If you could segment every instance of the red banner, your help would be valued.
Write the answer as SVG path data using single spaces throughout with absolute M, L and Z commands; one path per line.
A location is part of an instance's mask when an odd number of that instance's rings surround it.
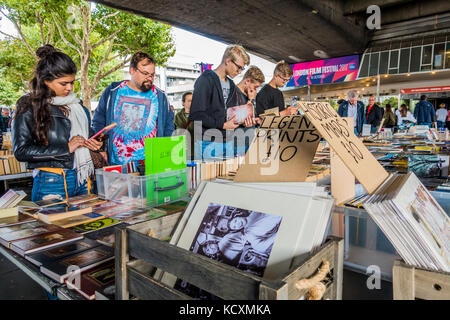
M 401 94 L 420 93 L 435 92 L 450 91 L 450 86 L 440 86 L 436 87 L 431 87 L 417 88 L 401 89 L 400 92 Z

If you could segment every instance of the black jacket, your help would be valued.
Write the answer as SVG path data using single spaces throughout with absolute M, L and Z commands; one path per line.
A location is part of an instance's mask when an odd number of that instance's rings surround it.
M 196 122 L 201 121 L 202 123 L 202 134 L 209 129 L 219 129 L 225 138 L 225 130 L 223 130 L 223 126 L 226 121 L 226 108 L 238 105 L 236 90 L 236 86 L 230 78 L 226 79 L 230 82 L 230 93 L 226 106 L 224 101 L 222 89 L 219 77 L 213 70 L 207 70 L 195 81 L 189 119 Z M 203 135 L 202 139 L 214 141 L 214 136 Z
M 36 138 L 33 122 L 33 113 L 29 100 L 29 96 L 25 95 L 18 100 L 17 107 L 24 105 L 30 105 L 30 106 L 25 112 L 16 115 L 11 126 L 12 130 L 12 142 L 14 154 L 18 161 L 27 162 L 27 168 L 31 169 L 43 167 L 73 169 L 73 165 L 74 155 L 69 152 L 68 144 L 70 135 L 71 125 L 70 120 L 55 106 L 51 106 L 51 110 L 52 122 L 49 128 L 48 137 L 48 146 L 38 144 Z M 90 127 L 90 116 L 88 110 L 84 108 L 87 115 Z
M 369 106 L 366 107 L 365 116 L 365 123 L 367 124 L 371 124 L 373 128 L 374 127 L 378 127 L 380 124 L 383 117 L 383 112 L 381 108 L 376 104 L 374 104 L 370 111 L 371 112 L 367 115 L 368 110 Z

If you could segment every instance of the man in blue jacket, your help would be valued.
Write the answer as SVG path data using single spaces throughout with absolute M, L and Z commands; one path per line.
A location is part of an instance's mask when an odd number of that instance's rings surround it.
M 353 117 L 354 121 L 354 131 L 356 135 L 361 135 L 364 122 L 364 104 L 360 101 L 358 101 L 358 93 L 354 90 L 350 90 L 347 95 L 348 96 L 348 100 L 341 103 L 338 109 L 339 116 L 344 117 Z
M 430 127 L 433 125 L 436 120 L 435 112 L 434 107 L 431 103 L 427 101 L 427 97 L 423 94 L 420 98 L 420 102 L 416 104 L 414 111 L 414 116 L 417 121 L 417 125 L 427 125 Z
M 171 136 L 174 129 L 173 119 L 165 92 L 153 85 L 155 73 L 155 60 L 149 55 L 142 52 L 136 52 L 130 62 L 130 71 L 131 79 L 128 81 L 114 82 L 106 88 L 101 97 L 93 118 L 93 128 L 96 133 L 115 121 L 117 125 L 110 133 L 106 146 L 106 150 L 110 164 L 126 164 L 131 161 L 144 160 L 145 155 L 144 143 L 146 138 Z

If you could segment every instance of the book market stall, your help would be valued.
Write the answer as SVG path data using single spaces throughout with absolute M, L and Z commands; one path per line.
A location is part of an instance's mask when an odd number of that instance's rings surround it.
M 420 278 L 423 269 L 435 291 L 423 298 L 448 299 L 450 234 L 448 176 L 450 142 L 447 136 L 428 129 L 410 128 L 393 135 L 383 132 L 358 139 L 349 125 L 351 118 L 340 118 L 328 103 L 300 102 L 304 116 L 265 116 L 245 156 L 223 159 L 186 161 L 185 136 L 145 139 L 146 160 L 96 169 L 96 193 L 64 199 L 48 199 L 36 202 L 24 201 L 25 193 L 18 190 L 8 190 L 0 199 L 0 252 L 17 265 L 51 294 L 61 299 L 270 299 L 298 300 L 342 299 L 343 267 L 365 273 L 368 266 L 379 265 L 383 278 L 394 283 L 394 299 L 420 297 L 420 292 L 412 296 L 402 292 L 415 275 Z

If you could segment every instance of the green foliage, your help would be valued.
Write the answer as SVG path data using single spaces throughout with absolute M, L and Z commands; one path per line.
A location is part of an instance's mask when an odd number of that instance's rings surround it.
M 77 77 L 81 82 L 76 84 L 75 91 L 81 91 L 83 100 L 88 101 L 97 96 L 112 82 L 123 79 L 122 70 L 134 52 L 139 50 L 144 51 L 152 55 L 158 65 L 162 65 L 175 54 L 174 43 L 170 33 L 171 27 L 145 18 L 99 5 L 79 0 L 2 0 L 0 7 L 1 13 L 15 24 L 20 34 L 16 37 L 7 37 L 0 41 L 0 65 L 2 80 L 8 83 L 3 85 L 1 90 L 13 90 L 16 96 L 24 93 L 27 89 L 29 80 L 31 80 L 34 67 L 37 61 L 35 54 L 36 49 L 47 43 L 68 54 L 75 62 L 79 71 Z
M 393 110 L 398 107 L 398 98 L 394 97 L 391 97 L 387 99 L 382 102 L 382 107 L 385 108 L 387 104 L 390 104 Z

